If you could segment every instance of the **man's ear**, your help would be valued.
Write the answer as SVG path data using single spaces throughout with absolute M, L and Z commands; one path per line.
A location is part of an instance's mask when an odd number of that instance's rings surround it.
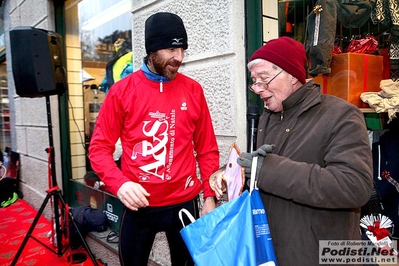
M 297 84 L 299 80 L 298 79 L 291 75 L 292 77 L 292 85 L 293 85 Z

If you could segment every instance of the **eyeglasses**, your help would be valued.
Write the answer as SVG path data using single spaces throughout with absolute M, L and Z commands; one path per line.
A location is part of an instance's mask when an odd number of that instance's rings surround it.
M 268 81 L 266 82 L 257 82 L 252 84 L 248 86 L 248 89 L 253 92 L 256 87 L 263 86 L 263 89 L 267 89 L 270 83 L 282 72 L 283 72 L 283 69 L 281 69 L 277 74 Z

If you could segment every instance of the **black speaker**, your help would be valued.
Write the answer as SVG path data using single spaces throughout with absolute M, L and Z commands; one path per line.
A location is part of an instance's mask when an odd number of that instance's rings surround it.
M 59 95 L 63 94 L 67 88 L 66 71 L 63 62 L 62 38 L 58 33 L 36 28 L 23 26 L 19 26 L 10 30 L 10 40 L 11 52 L 12 70 L 17 94 L 22 97 L 39 97 L 58 94 Z

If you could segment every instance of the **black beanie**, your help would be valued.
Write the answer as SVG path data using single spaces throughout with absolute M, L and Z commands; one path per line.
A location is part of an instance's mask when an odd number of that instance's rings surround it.
M 187 39 L 187 35 L 182 19 L 178 16 L 174 14 L 165 12 L 161 12 L 153 15 L 148 18 L 145 23 L 145 46 L 147 54 L 162 49 L 176 47 L 181 47 L 185 50 L 188 46 Z

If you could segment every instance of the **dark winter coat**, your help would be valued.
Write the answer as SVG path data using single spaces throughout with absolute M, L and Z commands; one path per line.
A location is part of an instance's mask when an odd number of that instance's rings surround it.
M 363 114 L 357 107 L 339 98 L 320 93 L 320 88 L 310 81 L 294 93 L 283 102 L 284 108 L 283 113 L 274 113 L 265 109 L 260 119 L 258 129 L 257 146 L 264 144 L 276 144 L 273 153 L 266 156 L 260 171 L 258 183 L 269 219 L 269 224 L 279 266 L 294 265 L 319 265 L 319 240 L 341 240 L 360 239 L 359 227 L 360 207 L 366 203 L 370 197 L 372 189 L 372 162 L 371 149 Z

